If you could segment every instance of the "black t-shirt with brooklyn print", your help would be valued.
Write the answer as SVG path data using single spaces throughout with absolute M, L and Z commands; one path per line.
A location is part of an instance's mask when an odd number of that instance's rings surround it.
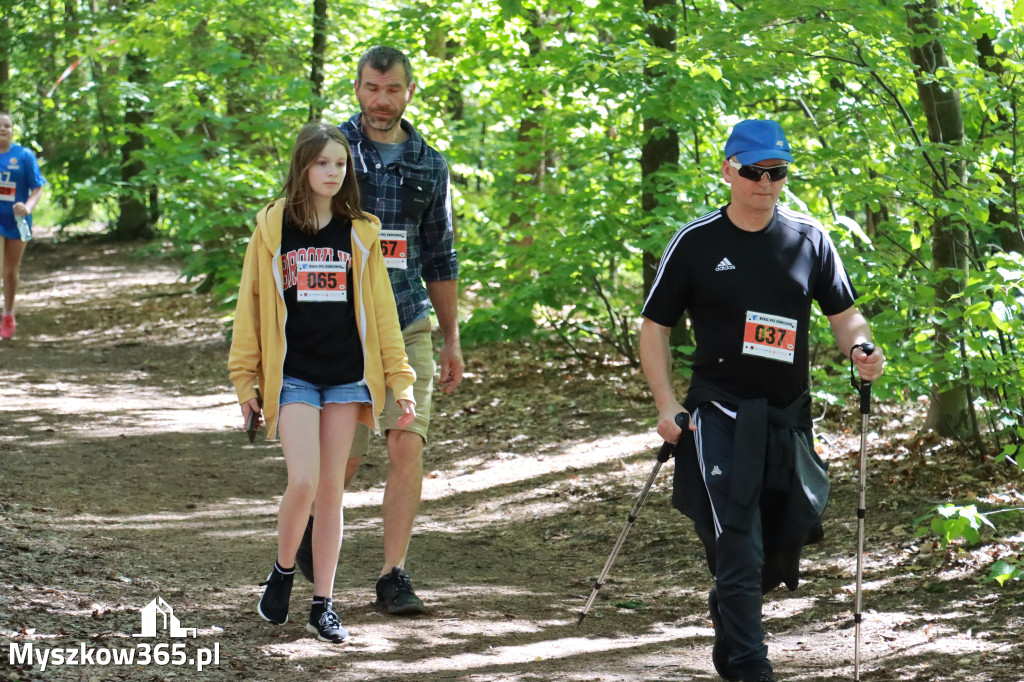
M 314 236 L 301 232 L 286 219 L 283 226 L 281 252 L 281 269 L 287 314 L 286 329 L 287 349 L 284 364 L 284 374 L 319 385 L 337 385 L 361 381 L 364 376 L 363 353 L 355 317 L 356 290 L 352 271 L 351 220 L 336 216 Z

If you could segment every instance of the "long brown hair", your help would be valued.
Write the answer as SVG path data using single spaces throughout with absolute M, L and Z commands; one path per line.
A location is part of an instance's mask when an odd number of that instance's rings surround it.
M 313 122 L 305 125 L 298 134 L 284 188 L 286 217 L 301 231 L 313 235 L 319 230 L 313 196 L 308 179 L 308 171 L 328 143 L 332 141 L 339 143 L 345 148 L 348 160 L 345 176 L 340 189 L 331 202 L 331 213 L 336 216 L 344 216 L 351 219 L 366 218 L 366 214 L 360 209 L 360 193 L 354 170 L 351 148 L 344 134 L 335 126 L 320 122 Z

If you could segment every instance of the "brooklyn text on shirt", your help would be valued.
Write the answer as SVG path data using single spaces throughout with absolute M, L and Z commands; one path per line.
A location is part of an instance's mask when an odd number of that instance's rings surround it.
M 338 251 L 330 247 L 311 247 L 297 249 L 281 254 L 281 264 L 283 284 L 283 289 L 287 290 L 298 285 L 298 263 L 303 262 L 335 262 L 340 263 L 344 266 L 344 270 L 348 269 L 352 257 L 348 252 Z
M 407 269 L 407 236 L 405 230 L 381 230 L 380 235 L 381 246 L 385 262 L 385 266 L 390 269 L 398 269 L 403 270 Z
M 792 364 L 794 362 L 797 327 L 797 320 L 791 318 L 752 311 L 747 311 L 745 323 L 742 354 L 767 358 Z

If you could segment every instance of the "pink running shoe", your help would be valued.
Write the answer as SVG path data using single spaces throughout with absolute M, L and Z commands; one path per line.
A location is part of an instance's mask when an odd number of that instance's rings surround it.
M 14 336 L 16 328 L 15 318 L 13 314 L 9 315 L 3 315 L 0 319 L 0 338 L 5 340 L 10 339 Z

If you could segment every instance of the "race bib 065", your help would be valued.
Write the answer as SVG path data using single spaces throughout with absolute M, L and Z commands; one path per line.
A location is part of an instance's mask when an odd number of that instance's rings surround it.
M 343 302 L 348 300 L 346 263 L 338 262 L 320 262 L 300 261 L 297 265 L 297 301 L 304 302 Z

